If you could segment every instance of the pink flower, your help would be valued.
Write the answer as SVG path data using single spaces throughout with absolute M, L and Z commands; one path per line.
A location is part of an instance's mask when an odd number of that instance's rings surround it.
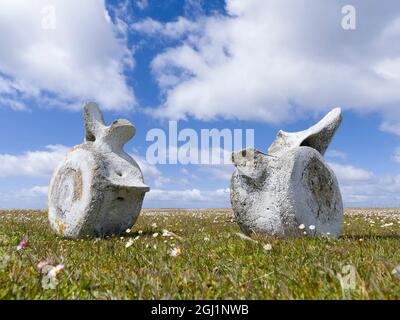
M 18 245 L 17 247 L 17 251 L 18 251 L 28 246 L 29 242 L 28 234 L 27 236 L 26 234 Z
M 64 265 L 62 264 L 58 264 L 57 266 L 53 266 L 49 264 L 49 265 L 44 266 L 42 270 L 43 277 L 42 278 L 42 288 L 46 290 L 51 289 L 55 289 L 57 286 L 59 282 L 57 278 L 57 274 L 64 272 Z
M 181 255 L 182 252 L 180 248 L 179 247 L 175 247 L 175 249 L 174 247 L 170 254 L 172 257 L 176 257 L 180 255 Z
M 52 262 L 48 259 L 46 259 L 38 263 L 36 267 L 38 271 L 40 271 L 46 266 L 50 264 Z
M 56 278 L 57 274 L 62 273 L 60 272 L 64 272 L 64 265 L 62 264 L 60 264 L 54 267 L 49 271 L 48 276 L 51 278 Z

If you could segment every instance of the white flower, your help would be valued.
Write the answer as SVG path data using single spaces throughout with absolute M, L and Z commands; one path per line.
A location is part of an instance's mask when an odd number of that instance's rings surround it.
M 382 228 L 389 227 L 393 225 L 393 223 L 388 223 L 386 224 L 385 224 L 381 226 Z
M 309 228 L 311 230 L 315 230 L 315 225 L 310 225 Z
M 178 256 L 182 254 L 180 253 L 182 253 L 180 248 L 178 247 L 174 247 L 176 248 L 173 248 L 170 255 L 173 257 L 177 257 Z
M 304 224 L 300 224 L 299 227 L 300 231 L 301 230 L 305 229 L 305 225 Z
M 139 235 L 143 234 L 143 230 L 139 230 L 138 233 Z
M 155 223 L 153 223 L 151 224 L 152 228 L 157 228 L 157 224 Z
M 129 233 L 131 232 L 131 229 L 127 228 L 129 229 L 125 229 L 127 230 L 124 232 Z
M 59 273 L 64 272 L 64 265 L 62 264 L 58 264 L 57 266 L 53 267 L 52 268 L 48 273 L 48 276 L 54 278 L 59 274 Z
M 158 237 L 159 233 L 157 233 L 157 232 L 153 234 L 152 237 L 154 238 Z
M 64 272 L 64 264 L 60 264 L 56 266 L 47 265 L 42 268 L 42 273 L 46 274 L 42 277 L 42 288 L 46 290 L 49 289 L 55 289 L 59 282 L 57 279 L 57 275 L 62 272 Z
M 173 232 L 169 231 L 165 229 L 163 229 L 162 232 L 162 236 L 165 237 L 170 237 L 170 239 L 174 239 L 174 237 L 179 238 L 177 239 L 182 239 L 182 237 L 178 235 Z
M 395 276 L 400 276 L 400 266 L 395 267 L 392 271 L 391 274 Z
M 204 240 L 205 241 L 209 241 L 211 239 L 208 237 L 204 237 L 203 241 Z
M 270 244 L 265 244 L 264 243 L 263 248 L 265 251 L 269 251 L 272 250 L 272 245 Z
M 50 276 L 46 275 L 42 277 L 42 282 L 41 280 L 42 288 L 45 290 L 51 289 L 55 289 L 57 286 L 59 282 L 58 281 L 56 278 L 48 277 Z
M 128 248 L 133 245 L 134 240 L 133 239 L 129 239 L 125 245 L 125 248 Z

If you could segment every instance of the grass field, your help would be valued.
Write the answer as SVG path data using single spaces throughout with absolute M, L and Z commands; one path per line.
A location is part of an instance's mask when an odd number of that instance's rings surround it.
M 0 299 L 344 299 L 400 299 L 400 270 L 394 269 L 400 265 L 400 210 L 374 209 L 346 210 L 343 236 L 336 240 L 326 238 L 318 239 L 307 238 L 288 240 L 266 237 L 254 237 L 255 242 L 241 238 L 236 234 L 240 231 L 234 220 L 230 210 L 144 210 L 131 232 L 124 235 L 105 239 L 63 240 L 56 237 L 49 228 L 45 211 L 0 211 Z M 64 272 L 55 273 L 53 289 L 49 288 L 43 278 L 48 276 L 43 268 L 40 272 L 37 265 L 46 259 L 53 265 L 63 264 Z M 338 275 L 348 272 L 348 265 L 354 271 L 355 287 L 343 291 Z M 29 239 L 28 245 L 20 250 L 16 247 L 26 234 Z

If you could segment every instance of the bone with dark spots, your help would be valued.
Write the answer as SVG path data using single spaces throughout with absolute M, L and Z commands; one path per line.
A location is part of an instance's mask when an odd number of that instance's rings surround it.
M 70 238 L 77 238 L 87 236 L 96 237 L 122 233 L 134 224 L 140 213 L 144 196 L 149 189 L 144 183 L 142 172 L 134 159 L 124 152 L 123 147 L 135 134 L 135 128 L 128 120 L 116 120 L 110 126 L 106 125 L 99 107 L 94 103 L 89 103 L 84 106 L 85 143 L 74 147 L 64 160 L 56 169 L 51 181 L 49 189 L 49 211 L 48 216 L 51 227 L 59 236 Z
M 240 151 L 233 154 L 232 158 L 236 168 L 231 180 L 231 204 L 237 220 L 243 232 L 247 234 L 257 233 L 281 236 L 300 236 L 305 232 L 311 236 L 327 235 L 332 236 L 338 236 L 341 231 L 343 216 L 343 207 L 341 194 L 335 174 L 324 160 L 323 156 L 342 120 L 341 110 L 337 108 L 329 113 L 317 124 L 304 131 L 291 133 L 279 131 L 276 139 L 266 153 L 251 149 Z M 306 230 L 298 229 L 301 224 L 305 224 Z M 315 230 L 308 229 L 311 225 L 315 226 Z

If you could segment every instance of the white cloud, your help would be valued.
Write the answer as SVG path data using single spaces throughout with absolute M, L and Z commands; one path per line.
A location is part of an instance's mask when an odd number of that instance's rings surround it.
M 35 186 L 29 189 L 23 189 L 23 190 L 22 194 L 26 195 L 28 197 L 45 196 L 47 196 L 48 192 L 48 186 Z
M 381 131 L 391 133 L 400 136 L 400 123 L 398 122 L 391 122 L 385 121 L 380 125 L 380 129 Z
M 336 105 L 362 112 L 381 111 L 384 117 L 390 120 L 400 101 L 399 46 L 400 40 L 400 2 L 392 0 L 386 1 L 384 6 L 371 0 L 356 0 L 352 2 L 358 12 L 357 30 L 347 31 L 341 28 L 341 7 L 348 3 L 344 1 L 282 0 L 226 0 L 226 8 L 229 16 L 219 16 L 201 17 L 196 21 L 199 26 L 194 33 L 190 33 L 178 47 L 170 48 L 155 58 L 152 64 L 153 72 L 166 98 L 157 112 L 159 117 L 182 118 L 190 116 L 206 120 L 220 117 L 247 120 L 258 120 L 273 123 L 295 119 L 307 113 L 323 111 Z M 164 32 L 162 27 L 153 21 L 153 25 L 157 25 L 152 32 Z
M 343 160 L 347 158 L 347 154 L 345 152 L 338 150 L 334 149 L 330 149 L 325 155 L 326 157 L 331 158 L 338 158 Z
M 187 178 L 183 177 L 169 177 L 164 174 L 156 165 L 148 163 L 145 158 L 135 153 L 130 155 L 135 159 L 139 166 L 143 174 L 145 182 L 148 185 L 152 188 L 161 188 L 167 186 L 171 187 L 173 185 L 187 185 L 191 183 Z
M 375 69 L 376 73 L 380 75 L 384 78 L 389 80 L 392 79 L 397 81 L 400 80 L 400 58 L 397 58 L 393 59 L 389 59 L 381 61 L 380 63 L 376 65 Z
M 111 21 L 103 1 L 87 0 L 78 3 L 67 0 L 38 0 L 34 1 L 14 0 L 1 0 L 0 5 L 0 36 L 3 44 L 0 48 L 0 103 L 18 109 L 23 109 L 25 99 L 36 99 L 38 103 L 47 102 L 49 106 L 60 106 L 66 108 L 74 108 L 86 100 L 96 100 L 101 104 L 103 109 L 131 109 L 136 103 L 135 96 L 132 90 L 127 84 L 123 71 L 133 65 L 131 51 L 127 48 L 124 35 L 123 23 L 117 19 L 115 24 Z
M 221 180 L 219 181 L 229 182 L 234 171 L 234 169 L 233 165 L 226 164 L 223 164 L 219 165 L 205 165 L 199 166 L 198 171 L 204 173 L 205 173 L 212 179 Z
M 136 0 L 136 4 L 139 9 L 141 10 L 145 10 L 148 6 L 149 5 L 149 1 L 147 0 Z
M 180 170 L 181 174 L 182 174 L 188 178 L 188 179 L 193 180 L 197 180 L 199 177 L 191 172 L 188 169 L 184 168 L 183 168 Z
M 0 177 L 22 176 L 27 177 L 43 177 L 47 178 L 51 176 L 55 168 L 70 149 L 68 147 L 60 145 L 47 145 L 46 150 L 38 151 L 28 151 L 20 155 L 0 154 Z
M 145 197 L 146 205 L 154 205 L 164 207 L 225 207 L 229 206 L 229 195 L 230 193 L 229 188 L 212 190 L 200 190 L 196 188 L 191 189 L 175 190 L 152 189 Z
M 181 190 L 167 190 L 153 189 L 146 195 L 146 199 L 150 201 L 152 200 L 161 201 L 205 201 L 207 198 L 203 195 L 201 191 L 197 189 Z
M 149 164 L 143 157 L 135 153 L 129 155 L 132 157 L 133 157 L 138 164 L 141 169 L 142 172 L 145 177 L 149 177 L 154 178 L 158 177 L 161 173 L 159 169 L 154 165 Z
M 377 175 L 367 170 L 350 165 L 341 165 L 334 163 L 329 163 L 330 166 L 334 171 L 338 179 L 345 206 L 380 207 L 398 207 L 400 204 L 400 175 Z
M 205 0 L 185 0 L 184 3 L 184 10 L 185 16 L 192 17 L 197 17 L 203 14 L 204 13 L 203 6 L 203 1 Z
M 398 162 L 396 163 L 400 163 L 400 147 L 397 147 L 395 150 L 393 157 L 392 156 L 393 161 Z
M 131 26 L 132 30 L 137 32 L 144 33 L 149 36 L 153 36 L 157 37 L 162 36 L 174 39 L 180 38 L 190 32 L 194 32 L 199 30 L 202 26 L 198 22 L 196 23 L 183 17 L 179 17 L 176 21 L 164 23 L 161 23 L 151 18 L 147 18 L 141 21 L 133 23 Z
M 395 176 L 385 176 L 377 177 L 367 183 L 355 182 L 342 184 L 341 189 L 345 204 L 345 205 L 350 206 L 377 207 L 398 207 L 400 204 L 400 175 Z
M 27 106 L 23 103 L 12 98 L 8 98 L 0 96 L 0 106 L 4 106 L 10 108 L 15 111 L 26 111 L 28 110 Z
M 14 190 L 9 190 L 5 191 L 0 189 L 0 209 L 30 209 L 37 208 L 41 209 L 46 208 L 48 187 L 46 186 L 33 186 L 33 187 Z
M 374 178 L 374 174 L 372 172 L 359 168 L 349 165 L 345 165 L 334 163 L 329 163 L 329 166 L 332 168 L 340 182 L 357 181 L 357 182 L 362 181 L 366 181 L 370 180 Z

